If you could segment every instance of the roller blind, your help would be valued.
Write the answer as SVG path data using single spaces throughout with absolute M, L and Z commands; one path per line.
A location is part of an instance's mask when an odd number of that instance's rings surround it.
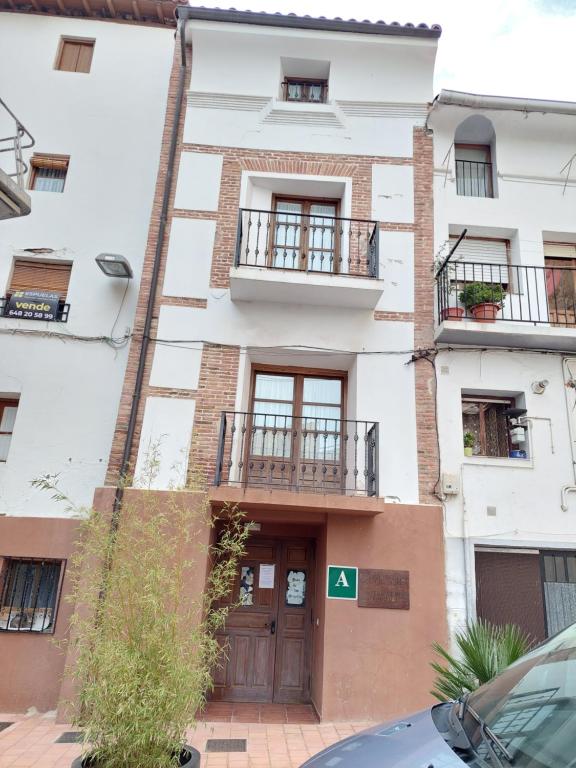
M 15 262 L 11 281 L 9 287 L 9 292 L 17 290 L 43 290 L 57 292 L 61 299 L 65 301 L 67 293 L 72 265 L 64 263 L 30 261 L 18 258 Z
M 509 283 L 508 264 L 508 244 L 506 240 L 471 238 L 464 238 L 451 258 L 451 262 L 456 265 L 455 270 L 455 279 L 468 282 L 492 282 Z M 451 247 L 458 238 L 450 237 Z M 467 266 L 457 266 L 458 262 L 467 262 Z
M 576 244 L 565 244 L 546 242 L 544 244 L 544 254 L 546 258 L 570 258 L 572 259 L 576 258 Z

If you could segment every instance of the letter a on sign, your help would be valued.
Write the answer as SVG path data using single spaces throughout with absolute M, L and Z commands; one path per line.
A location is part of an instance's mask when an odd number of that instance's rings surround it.
M 334 599 L 357 600 L 358 567 L 329 565 L 327 576 L 327 597 Z
M 348 588 L 349 586 L 344 570 L 342 570 L 336 582 L 336 586 L 338 587 L 339 586 Z

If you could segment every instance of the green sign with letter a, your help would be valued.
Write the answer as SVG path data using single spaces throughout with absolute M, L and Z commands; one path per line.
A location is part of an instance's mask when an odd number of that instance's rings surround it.
M 358 568 L 356 567 L 329 565 L 327 576 L 327 597 L 335 599 L 357 600 L 358 584 Z

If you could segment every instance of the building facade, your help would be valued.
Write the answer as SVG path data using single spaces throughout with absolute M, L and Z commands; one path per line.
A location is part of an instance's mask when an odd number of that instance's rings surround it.
M 91 2 L 34 4 L 16 13 L 14 3 L 0 5 L 0 69 L 4 73 L 1 97 L 34 137 L 35 145 L 23 149 L 24 178 L 33 213 L 0 222 L 0 563 L 2 587 L 0 617 L 0 707 L 3 711 L 48 710 L 57 706 L 64 663 L 62 654 L 51 641 L 65 638 L 71 607 L 67 602 L 69 560 L 77 524 L 70 510 L 30 483 L 45 474 L 57 475 L 61 488 L 78 506 L 91 505 L 95 488 L 104 483 L 126 365 L 154 195 L 174 46 L 174 4 L 166 2 Z M 112 279 L 101 272 L 94 259 L 101 253 L 121 254 L 131 264 L 132 279 Z M 15 159 L 7 153 L 0 156 L 0 165 Z
M 166 131 L 177 128 L 176 152 L 165 142 L 135 323 L 147 339 L 133 338 L 107 478 L 112 491 L 129 458 L 138 479 L 152 450 L 159 450 L 153 487 L 163 493 L 175 487 L 192 498 L 204 487 L 214 510 L 232 502 L 245 511 L 253 532 L 233 589 L 242 604 L 231 613 L 223 639 L 230 649 L 215 677 L 214 698 L 225 701 L 311 702 L 323 719 L 379 718 L 416 708 L 429 700 L 431 642 L 445 639 L 442 510 L 434 494 L 438 468 L 434 414 L 434 372 L 429 360 L 413 352 L 433 344 L 433 289 L 432 140 L 425 127 L 439 29 L 180 7 L 181 44 L 177 44 Z M 112 504 L 111 489 L 98 491 L 101 505 Z
M 494 97 L 444 91 L 434 101 L 428 123 L 434 133 L 436 266 L 437 270 L 437 328 L 438 419 L 441 454 L 441 493 L 446 512 L 446 558 L 448 617 L 451 630 L 478 616 L 498 622 L 515 622 L 538 641 L 576 620 L 576 529 L 574 483 L 576 334 L 575 330 L 576 184 L 573 171 L 576 104 Z

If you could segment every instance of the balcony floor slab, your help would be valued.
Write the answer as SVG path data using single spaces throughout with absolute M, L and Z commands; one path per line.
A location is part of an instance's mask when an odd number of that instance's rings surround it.
M 241 266 L 232 268 L 230 272 L 230 287 L 232 301 L 262 301 L 278 303 L 289 303 L 344 307 L 360 309 L 374 309 L 382 295 L 384 288 L 384 280 L 335 274 L 324 274 L 307 272 L 296 270 L 286 270 Z
M 576 351 L 576 327 L 572 328 L 497 320 L 492 323 L 483 323 L 472 320 L 464 320 L 458 321 L 448 320 L 442 322 L 435 331 L 435 339 L 437 343 L 469 346 L 553 350 L 572 353 Z
M 212 507 L 219 509 L 227 504 L 236 505 L 250 514 L 251 519 L 264 521 L 289 522 L 321 522 L 329 515 L 341 515 L 365 517 L 374 517 L 384 512 L 396 512 L 400 515 L 404 509 L 414 509 L 412 505 L 385 502 L 384 498 L 348 495 L 295 492 L 277 489 L 261 488 L 240 488 L 225 485 L 209 488 L 209 500 Z

